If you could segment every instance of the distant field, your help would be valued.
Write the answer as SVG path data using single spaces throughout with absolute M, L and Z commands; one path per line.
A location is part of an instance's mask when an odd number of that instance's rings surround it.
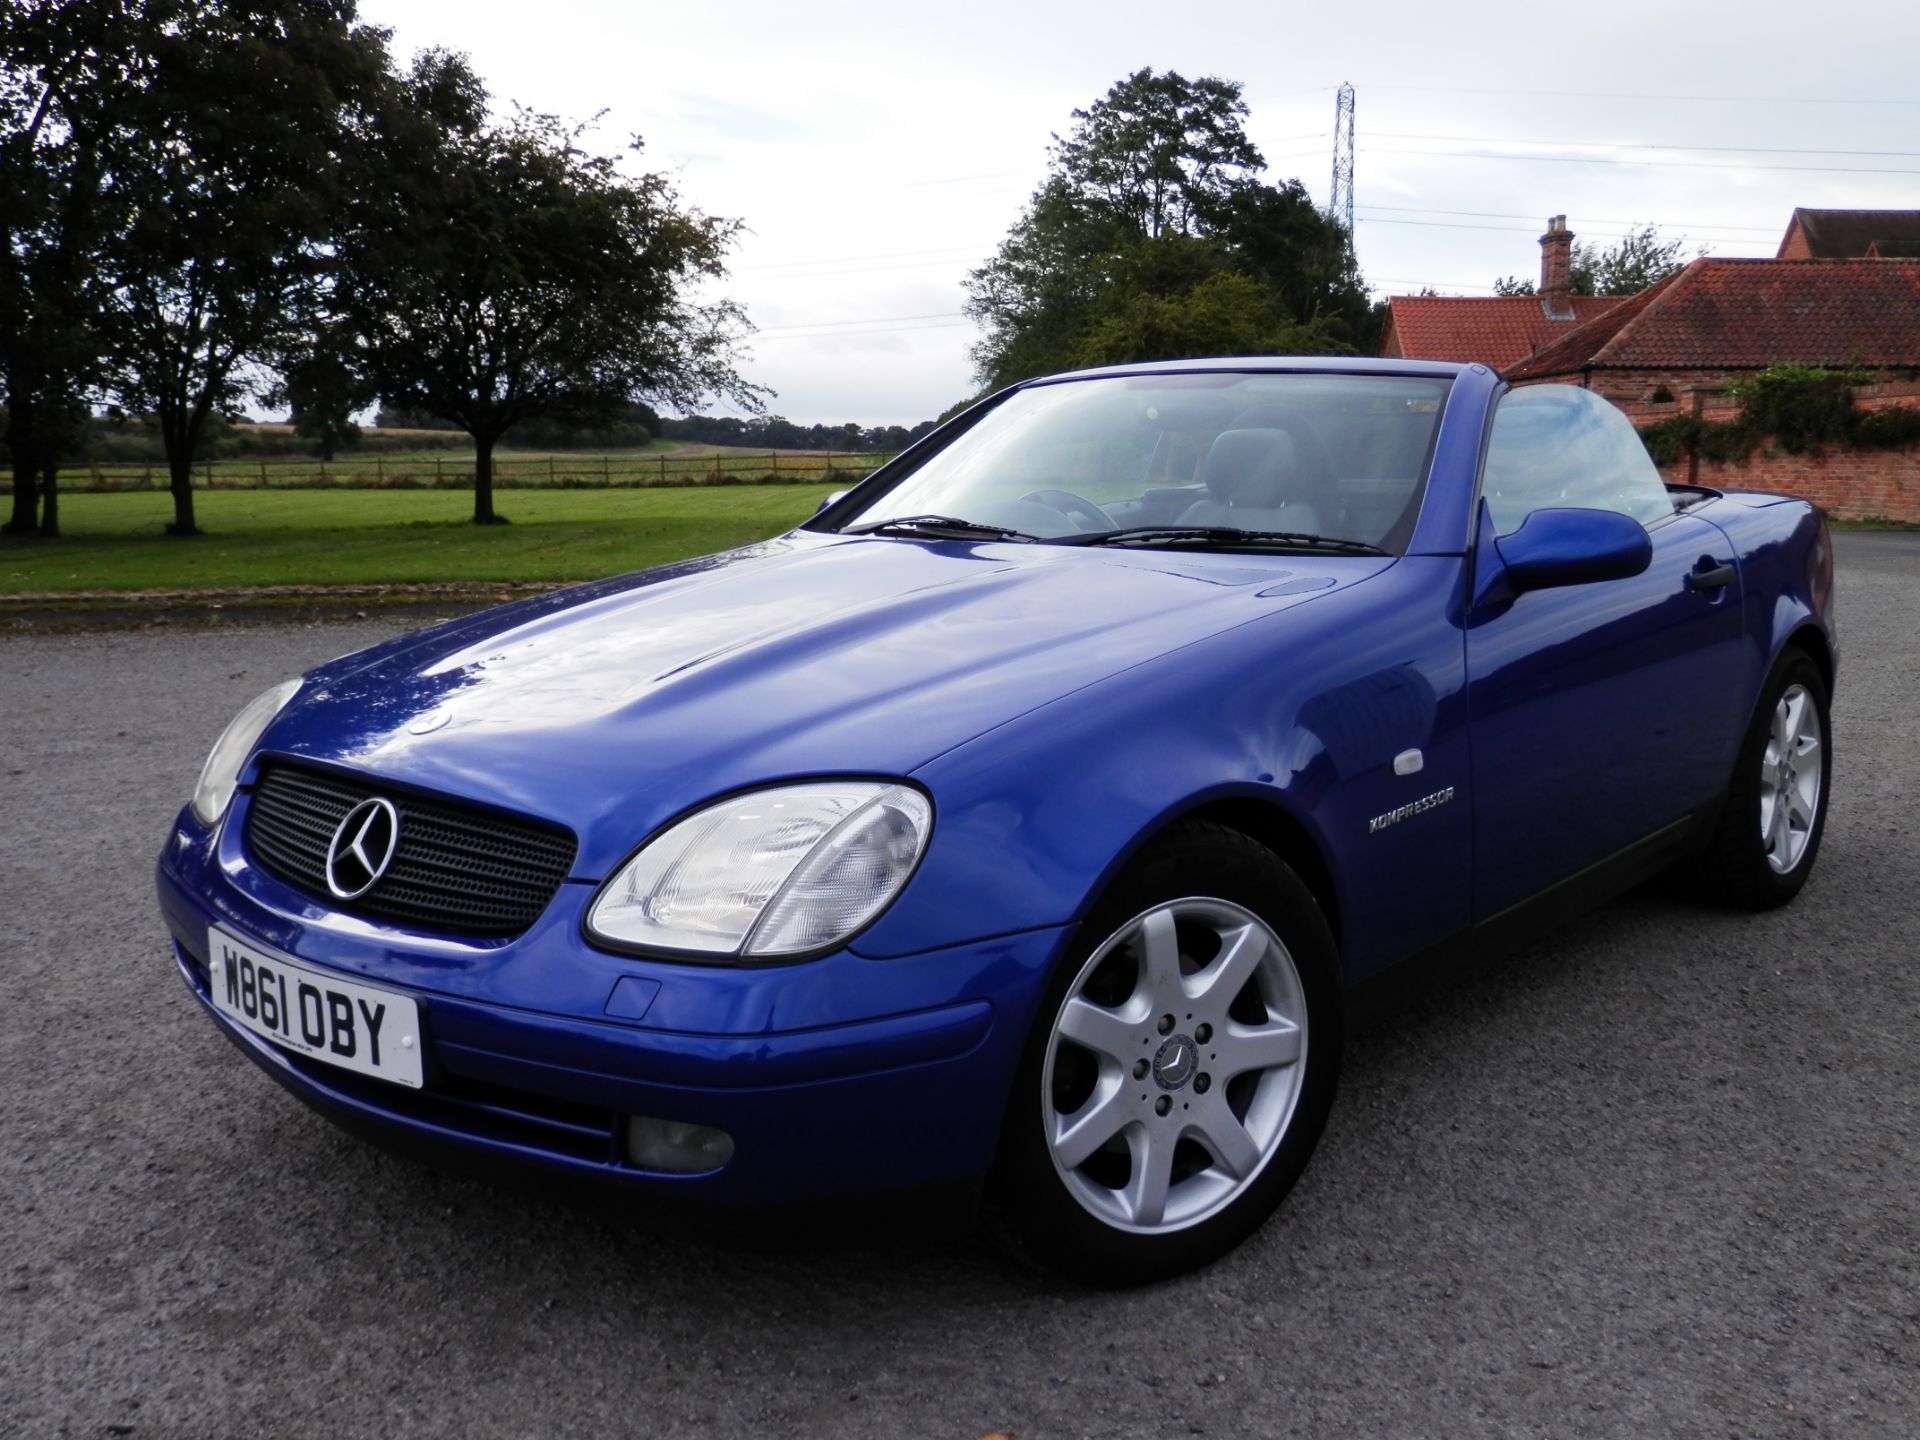
M 607 452 L 514 452 L 495 456 L 494 482 L 501 489 L 671 487 L 703 485 L 853 483 L 890 457 L 881 455 L 754 450 L 657 442 L 643 449 Z M 207 489 L 359 488 L 375 489 L 470 489 L 473 481 L 473 455 L 460 450 L 367 454 L 346 453 L 327 463 L 308 457 L 217 460 L 195 467 L 195 485 Z M 62 471 L 61 488 L 69 493 L 165 489 L 169 479 L 163 464 L 84 465 Z M 0 482 L 0 494 L 11 487 Z
M 69 494 L 61 502 L 62 537 L 54 541 L 0 539 L 0 595 L 56 592 L 304 585 L 589 579 L 738 546 L 784 531 L 810 515 L 833 486 L 817 483 L 791 485 L 524 491 L 501 496 L 498 508 L 513 524 L 485 527 L 471 525 L 471 496 L 455 491 L 212 490 L 196 496 L 196 515 L 207 535 L 178 541 L 160 533 L 172 510 L 166 493 Z

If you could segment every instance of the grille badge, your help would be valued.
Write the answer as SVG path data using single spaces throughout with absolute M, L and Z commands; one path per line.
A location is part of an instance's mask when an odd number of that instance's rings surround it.
M 329 890 L 337 899 L 350 900 L 365 894 L 386 872 L 397 848 L 400 824 L 394 806 L 384 798 L 374 797 L 364 800 L 350 810 L 333 835 L 328 848 L 325 876 Z

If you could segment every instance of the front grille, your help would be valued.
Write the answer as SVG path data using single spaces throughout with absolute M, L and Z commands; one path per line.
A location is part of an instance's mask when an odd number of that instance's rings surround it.
M 271 875 L 329 905 L 345 912 L 431 930 L 494 937 L 516 935 L 532 924 L 570 872 L 576 848 L 573 837 L 560 829 L 441 800 L 427 799 L 360 780 L 277 763 L 264 766 L 247 814 L 245 841 L 251 855 Z M 327 851 L 335 832 L 352 807 L 373 796 L 392 802 L 399 820 L 397 847 L 386 873 L 368 892 L 348 902 L 334 898 L 326 882 Z

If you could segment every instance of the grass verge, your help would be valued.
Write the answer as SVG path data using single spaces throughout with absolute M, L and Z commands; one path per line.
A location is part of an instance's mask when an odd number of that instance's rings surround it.
M 471 525 L 471 494 L 451 491 L 213 491 L 196 494 L 196 516 L 206 535 L 182 540 L 162 534 L 172 503 L 165 493 L 75 494 L 62 497 L 60 539 L 0 539 L 0 594 L 313 585 L 582 580 L 633 570 L 738 546 L 784 531 L 813 513 L 831 485 L 783 485 L 669 489 L 518 491 L 499 495 L 495 503 L 512 524 L 487 527 Z

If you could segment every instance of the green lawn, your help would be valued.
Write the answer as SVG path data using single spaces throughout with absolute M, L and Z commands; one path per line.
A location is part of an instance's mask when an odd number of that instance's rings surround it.
M 514 523 L 489 527 L 471 525 L 472 496 L 464 491 L 213 491 L 196 493 L 196 516 L 206 535 L 181 541 L 162 534 L 172 503 L 165 493 L 70 494 L 59 501 L 63 536 L 53 541 L 0 538 L 0 593 L 238 587 L 271 585 L 588 579 L 729 548 L 782 532 L 812 513 L 830 485 L 785 485 L 500 492 L 495 507 Z

